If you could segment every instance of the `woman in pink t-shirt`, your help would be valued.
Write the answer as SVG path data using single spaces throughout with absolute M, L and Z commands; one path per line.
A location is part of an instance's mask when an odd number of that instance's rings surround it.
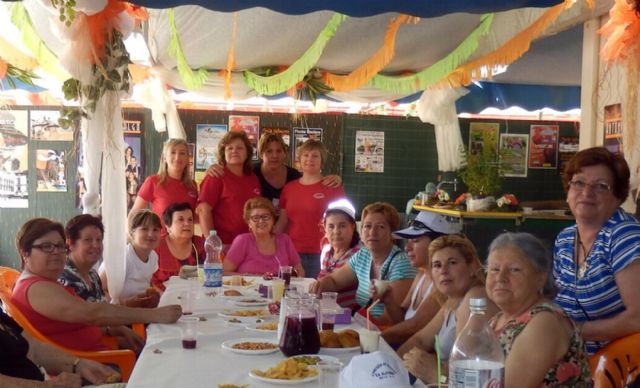
M 198 195 L 197 184 L 193 181 L 189 166 L 189 146 L 185 139 L 169 139 L 164 145 L 161 158 L 160 166 L 157 174 L 149 177 L 145 180 L 138 193 L 131 210 L 129 214 L 134 214 L 136 210 L 146 208 L 150 203 L 153 212 L 161 217 L 167 207 L 173 203 L 180 203 L 184 202 L 188 203 L 192 208 L 196 207 Z M 163 224 L 163 236 L 166 232 Z
M 263 274 L 269 272 L 277 275 L 280 266 L 293 266 L 300 277 L 304 277 L 304 272 L 298 255 L 288 235 L 273 232 L 276 210 L 272 202 L 263 197 L 257 197 L 246 201 L 244 208 L 244 218 L 249 227 L 250 233 L 240 234 L 234 239 L 223 264 L 223 268 L 226 274 L 233 273 L 240 273 Z
M 200 187 L 200 194 L 196 211 L 199 217 L 201 229 L 204 236 L 208 236 L 210 231 L 215 229 L 226 249 L 237 235 L 248 232 L 247 226 L 243 218 L 243 207 L 246 201 L 261 194 L 260 183 L 251 168 L 251 158 L 253 154 L 253 146 L 244 132 L 228 132 L 221 140 L 218 145 L 218 162 L 224 166 L 224 174 L 220 177 L 206 176 Z

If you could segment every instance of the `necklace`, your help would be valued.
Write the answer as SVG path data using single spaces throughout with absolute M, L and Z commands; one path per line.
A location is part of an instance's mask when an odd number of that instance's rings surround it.
M 590 254 L 593 247 L 593 242 L 589 250 L 586 249 L 586 247 L 580 238 L 579 232 L 576 228 L 576 242 L 574 250 L 574 258 L 576 265 L 576 271 L 578 279 L 582 279 L 589 268 L 589 264 L 587 259 Z M 579 260 L 579 256 L 580 252 L 578 249 L 579 247 L 585 257 L 583 261 L 580 265 Z

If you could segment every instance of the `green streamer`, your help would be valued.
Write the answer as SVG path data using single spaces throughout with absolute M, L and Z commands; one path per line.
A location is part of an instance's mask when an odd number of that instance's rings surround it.
M 11 8 L 11 22 L 21 31 L 23 43 L 31 52 L 36 59 L 39 65 L 48 73 L 60 80 L 65 80 L 70 76 L 58 66 L 59 61 L 55 54 L 48 48 L 35 29 L 29 16 L 22 3 L 16 1 Z
M 339 26 L 347 19 L 346 15 L 336 13 L 329 21 L 311 46 L 306 50 L 304 54 L 293 63 L 289 68 L 282 72 L 271 76 L 261 76 L 249 71 L 244 71 L 244 78 L 247 85 L 262 95 L 275 95 L 283 92 L 291 88 L 301 81 L 308 72 L 314 67 L 321 55 L 326 45 L 335 34 Z
M 415 74 L 407 76 L 387 76 L 378 74 L 369 81 L 368 85 L 375 88 L 400 94 L 410 94 L 423 90 L 427 87 L 434 84 L 439 81 L 462 64 L 477 50 L 480 37 L 486 35 L 489 31 L 494 18 L 494 13 L 482 15 L 480 24 L 466 37 L 462 43 L 446 56 L 427 68 Z
M 173 8 L 168 10 L 168 18 L 171 38 L 167 49 L 169 54 L 176 59 L 178 72 L 186 88 L 190 90 L 194 90 L 203 86 L 209 75 L 208 71 L 203 68 L 193 71 L 187 62 L 178 34 L 175 21 L 175 12 Z

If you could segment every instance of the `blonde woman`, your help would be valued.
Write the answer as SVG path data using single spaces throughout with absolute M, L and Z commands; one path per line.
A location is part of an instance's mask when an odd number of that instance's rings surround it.
M 130 213 L 131 214 L 138 210 L 146 208 L 150 204 L 153 212 L 161 217 L 165 210 L 170 204 L 186 202 L 194 209 L 197 204 L 198 191 L 196 183 L 192 179 L 189 169 L 189 149 L 186 140 L 182 139 L 170 139 L 164 143 L 161 159 L 160 166 L 157 174 L 149 177 L 145 180 L 138 193 Z

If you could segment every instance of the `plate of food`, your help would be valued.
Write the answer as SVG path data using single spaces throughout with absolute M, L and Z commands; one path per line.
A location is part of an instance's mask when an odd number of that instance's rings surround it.
M 277 321 L 274 321 L 270 322 L 265 322 L 254 324 L 247 325 L 246 328 L 247 330 L 252 331 L 264 333 L 277 333 L 278 326 L 278 322 Z
M 274 366 L 266 370 L 262 370 L 254 369 L 250 371 L 249 376 L 254 379 L 272 384 L 287 385 L 296 385 L 316 380 L 319 374 L 318 369 L 303 362 L 299 361 L 294 358 L 287 358 Z
M 260 294 L 257 293 L 250 290 L 242 290 L 242 291 L 235 289 L 225 289 L 223 293 L 220 294 L 220 297 L 227 300 L 234 301 L 239 299 L 250 298 L 260 298 Z
M 243 277 L 235 284 L 232 283 L 232 281 L 231 277 L 226 277 L 224 278 L 223 279 L 223 287 L 228 288 L 250 288 L 256 285 L 255 281 L 254 280 Z
M 244 298 L 234 299 L 234 304 L 238 306 L 248 307 L 255 306 L 265 306 L 269 304 L 270 300 L 265 298 L 257 297 L 242 297 Z
M 336 354 L 352 352 L 360 350 L 359 335 L 355 330 L 349 329 L 344 329 L 344 330 L 336 332 L 329 330 L 322 330 L 320 333 L 320 337 L 321 347 L 320 352 L 327 354 Z
M 243 322 L 246 324 L 253 323 L 260 323 L 267 320 L 271 320 L 276 318 L 276 316 L 271 314 L 265 309 L 251 309 L 231 310 L 227 309 L 217 314 L 222 318 L 229 319 L 234 318 Z
M 274 353 L 280 351 L 278 341 L 264 338 L 241 338 L 239 339 L 230 340 L 221 344 L 222 349 L 241 354 L 250 355 L 260 355 Z

